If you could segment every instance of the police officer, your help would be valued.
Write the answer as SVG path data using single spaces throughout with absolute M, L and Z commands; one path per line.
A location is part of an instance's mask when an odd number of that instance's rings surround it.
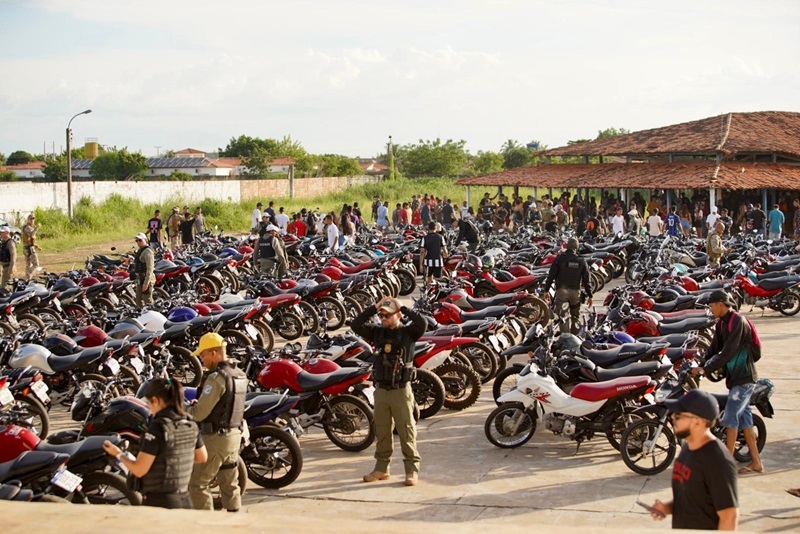
M 153 416 L 148 428 L 141 438 L 139 455 L 135 457 L 125 456 L 119 448 L 108 440 L 104 442 L 104 450 L 129 469 L 130 473 L 138 479 L 136 486 L 143 496 L 143 505 L 174 509 L 191 509 L 188 487 L 194 463 L 204 463 L 207 459 L 207 451 L 200 437 L 197 425 L 183 410 L 183 393 L 179 382 L 168 378 L 157 378 L 148 382 L 144 392 L 144 397 Z
M 259 260 L 260 270 L 261 274 L 271 276 L 275 275 L 282 276 L 285 272 L 287 261 L 285 249 L 282 241 L 278 236 L 279 229 L 276 225 L 268 224 L 260 234 L 257 244 L 257 256 Z
M 373 471 L 363 476 L 364 483 L 389 479 L 389 466 L 393 450 L 393 427 L 397 428 L 404 460 L 406 486 L 415 486 L 418 480 L 420 458 L 416 445 L 416 423 L 413 415 L 415 400 L 410 386 L 415 374 L 413 358 L 415 343 L 425 332 L 426 322 L 422 316 L 404 306 L 395 298 L 386 297 L 377 304 L 367 307 L 352 321 L 351 329 L 375 346 L 375 360 L 373 364 L 373 377 L 376 388 L 374 398 L 374 419 L 376 434 L 375 466 Z M 380 318 L 380 326 L 366 323 L 377 311 Z M 410 324 L 404 327 L 400 321 L 403 314 L 410 320 Z
M 479 233 L 476 226 L 471 221 L 462 219 L 461 220 L 455 219 L 452 223 L 454 229 L 458 229 L 458 234 L 455 242 L 457 247 L 462 241 L 467 241 L 469 251 L 474 252 L 477 248 L 480 240 Z
M 25 280 L 29 280 L 39 267 L 39 262 L 37 252 L 42 250 L 37 241 L 37 235 L 40 225 L 35 223 L 35 214 L 30 214 L 27 219 L 27 222 L 22 231 L 23 252 L 26 262 Z
M 592 296 L 590 284 L 588 267 L 584 259 L 577 254 L 579 243 L 575 237 L 568 239 L 567 250 L 555 259 L 551 267 L 543 289 L 546 301 L 550 299 L 549 289 L 555 280 L 556 290 L 554 302 L 555 311 L 564 319 L 563 331 L 567 331 L 567 322 L 571 323 L 570 329 L 573 334 L 577 334 L 581 300 L 580 287 L 583 286 L 585 293 L 588 297 L 588 306 L 592 306 Z M 571 321 L 567 321 L 566 312 L 568 307 Z
M 139 247 L 134 256 L 133 268 L 135 279 L 135 298 L 137 306 L 142 307 L 146 304 L 153 304 L 153 284 L 155 283 L 154 266 L 154 252 L 148 245 L 147 236 L 141 232 L 135 236 L 135 242 Z
M 16 259 L 16 243 L 11 237 L 9 226 L 2 226 L 0 229 L 0 270 L 2 270 L 2 279 L 0 283 L 0 289 L 4 289 L 13 276 Z
M 210 482 L 216 478 L 220 491 L 223 507 L 230 512 L 236 512 L 242 507 L 238 476 L 239 451 L 242 437 L 245 395 L 247 390 L 247 379 L 245 374 L 226 359 L 226 344 L 223 338 L 215 333 L 207 333 L 201 337 L 198 349 L 192 354 L 200 357 L 204 367 L 210 371 L 202 379 L 197 391 L 198 397 L 186 411 L 199 423 L 200 433 L 208 451 L 207 462 L 195 465 L 189 484 L 189 492 L 194 509 L 213 510 L 213 501 L 209 488 Z

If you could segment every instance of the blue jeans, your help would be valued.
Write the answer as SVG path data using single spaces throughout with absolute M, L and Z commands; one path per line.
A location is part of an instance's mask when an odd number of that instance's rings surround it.
M 755 383 L 750 383 L 734 386 L 730 389 L 728 397 L 720 422 L 721 426 L 738 430 L 750 428 L 754 426 L 751 412 L 750 399 L 755 387 Z

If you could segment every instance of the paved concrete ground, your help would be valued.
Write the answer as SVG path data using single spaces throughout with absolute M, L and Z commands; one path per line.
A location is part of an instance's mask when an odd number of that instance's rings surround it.
M 462 412 L 445 411 L 419 424 L 419 447 L 423 462 L 419 486 L 408 488 L 402 485 L 402 460 L 397 449 L 390 481 L 365 484 L 359 479 L 373 467 L 372 450 L 349 454 L 331 444 L 320 429 L 301 438 L 305 459 L 304 471 L 293 485 L 278 491 L 265 490 L 251 484 L 244 499 L 245 511 L 237 517 L 222 513 L 189 515 L 199 528 L 213 526 L 214 530 L 305 531 L 324 529 L 332 531 L 420 531 L 424 528 L 444 528 L 468 531 L 502 528 L 512 531 L 535 528 L 550 531 L 570 527 L 579 528 L 581 532 L 626 529 L 667 529 L 669 523 L 655 523 L 634 503 L 638 498 L 648 503 L 657 498 L 670 499 L 670 471 L 648 478 L 629 471 L 603 437 L 583 444 L 576 456 L 574 443 L 539 429 L 531 442 L 513 451 L 494 448 L 484 437 L 483 423 L 494 406 L 489 388 L 485 387 L 478 404 Z M 800 343 L 800 316 L 787 318 L 770 311 L 762 318 L 759 311 L 749 314 L 764 342 L 764 356 L 758 367 L 761 376 L 771 378 L 777 388 L 772 401 L 776 410 L 775 419 L 767 420 L 768 438 L 764 454 L 766 474 L 740 477 L 741 529 L 752 531 L 800 531 L 800 500 L 785 493 L 784 488 L 800 486 L 800 467 L 798 429 L 800 414 L 797 408 L 800 366 L 796 353 Z M 44 516 L 41 531 L 129 531 L 131 524 L 116 520 L 117 511 L 72 509 L 61 530 Z M 8 514 L 10 531 L 30 530 L 41 516 L 20 521 L 17 507 Z M 703 382 L 703 389 L 720 390 L 722 386 Z M 147 510 L 148 517 L 161 517 L 164 512 Z

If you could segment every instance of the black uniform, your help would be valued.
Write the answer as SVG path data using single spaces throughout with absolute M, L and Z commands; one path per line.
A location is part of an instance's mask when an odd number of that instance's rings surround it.
M 431 232 L 421 239 L 421 248 L 425 249 L 426 253 L 423 263 L 428 275 L 438 278 L 442 276 L 444 240 L 440 234 Z
M 580 289 L 582 285 L 587 295 L 591 297 L 591 291 L 588 267 L 585 260 L 573 250 L 569 249 L 556 258 L 551 267 L 544 286 L 544 291 L 547 292 L 555 280 L 556 286 L 556 293 L 554 301 L 555 312 L 565 320 L 563 330 L 567 330 L 567 324 L 571 322 L 569 329 L 573 334 L 577 333 L 581 302 Z M 566 308 L 569 308 L 569 317 L 566 317 Z
M 140 451 L 154 456 L 155 460 L 150 470 L 141 478 L 140 485 L 144 500 L 144 505 L 168 508 L 178 508 L 191 509 L 191 504 L 188 492 L 188 487 L 194 464 L 194 451 L 203 447 L 203 442 L 200 436 L 198 427 L 191 417 L 185 415 L 181 416 L 173 408 L 165 408 L 156 414 L 141 440 Z
M 456 239 L 456 244 L 458 244 L 465 240 L 467 241 L 470 250 L 475 250 L 479 242 L 479 234 L 477 229 L 471 221 L 465 220 L 460 220 L 458 226 L 460 230 Z

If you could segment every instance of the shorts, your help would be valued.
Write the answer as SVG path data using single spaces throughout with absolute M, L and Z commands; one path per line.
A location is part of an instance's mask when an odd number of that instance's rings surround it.
M 425 266 L 426 274 L 427 276 L 437 278 L 441 278 L 442 276 L 442 267 L 440 266 Z
M 685 229 L 685 230 L 689 230 L 691 227 L 690 222 L 687 220 L 681 220 L 681 227 Z
M 724 427 L 740 430 L 750 428 L 754 426 L 751 412 L 750 399 L 755 387 L 755 383 L 749 383 L 731 387 L 729 392 L 727 401 L 720 419 L 720 425 Z

